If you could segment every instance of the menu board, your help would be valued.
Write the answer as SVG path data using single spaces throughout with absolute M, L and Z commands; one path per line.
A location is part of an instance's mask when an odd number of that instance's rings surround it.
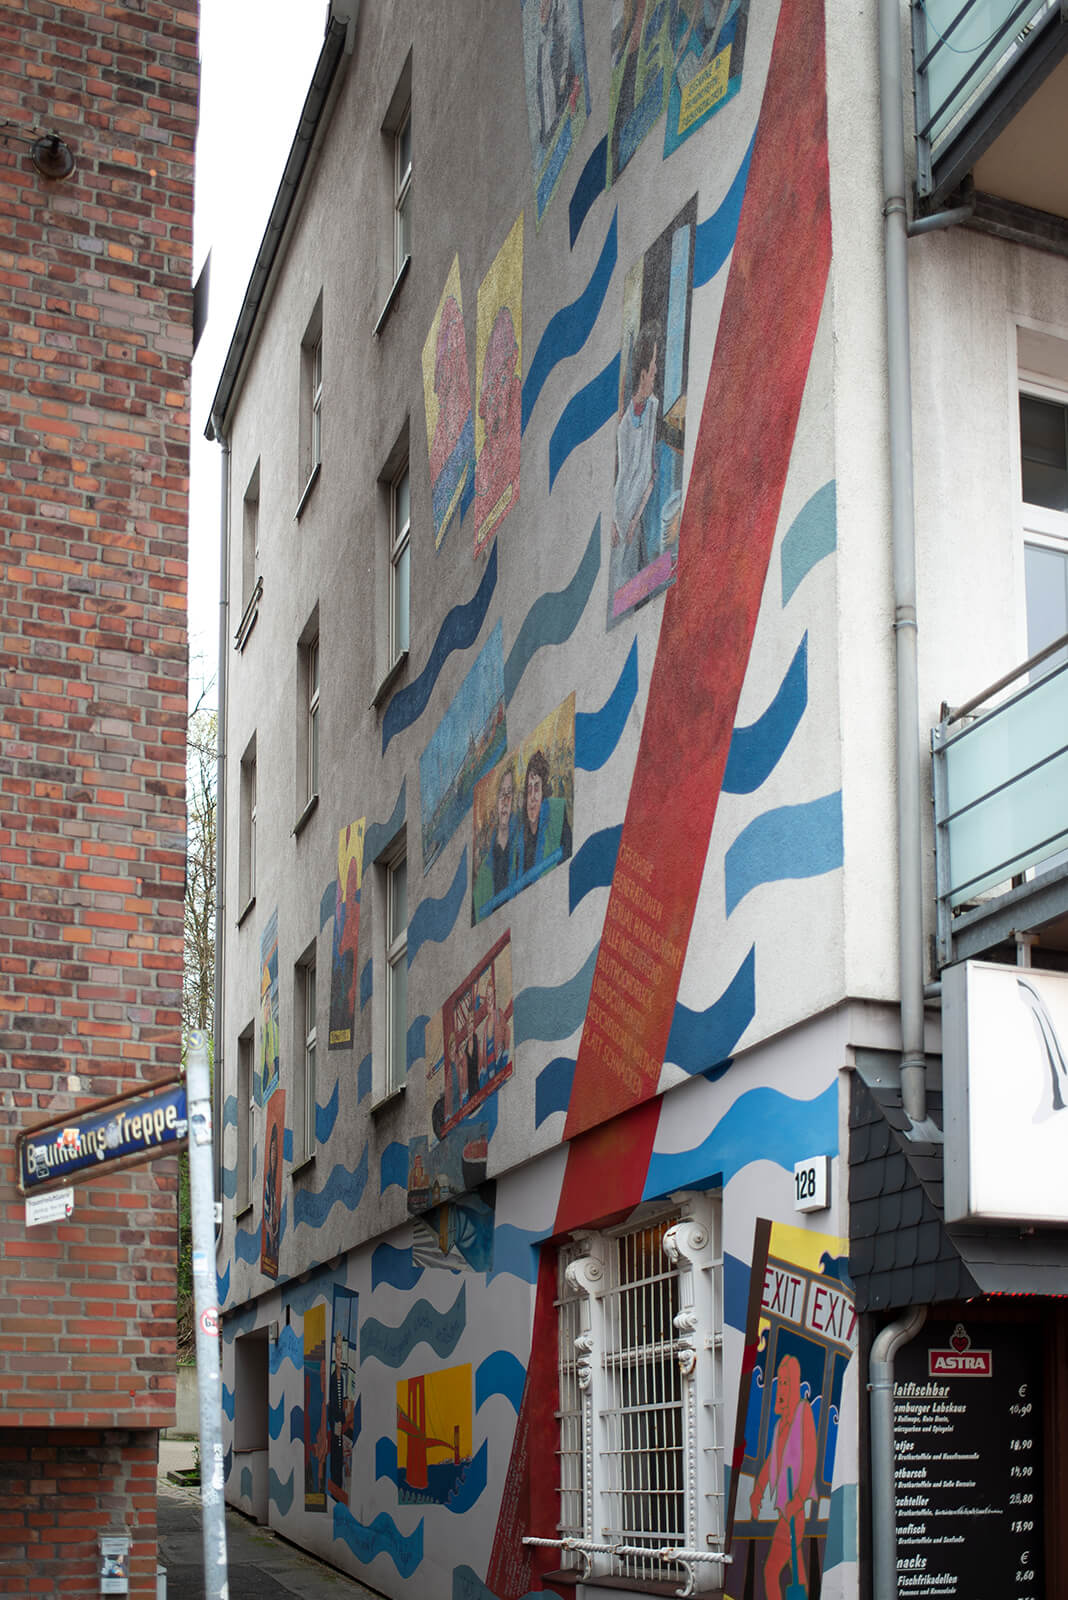
M 1034 1325 L 933 1322 L 899 1350 L 895 1362 L 894 1402 L 897 1583 L 899 1595 L 967 1600 L 1038 1600 L 1043 1594 L 1043 1528 L 1042 1349 L 1039 1329 Z

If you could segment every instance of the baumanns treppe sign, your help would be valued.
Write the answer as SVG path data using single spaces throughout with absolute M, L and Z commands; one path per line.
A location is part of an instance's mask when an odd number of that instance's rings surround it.
M 132 1166 L 178 1149 L 185 1142 L 188 1130 L 185 1083 L 174 1081 L 149 1091 L 137 1090 L 72 1113 L 67 1113 L 21 1133 L 18 1138 L 19 1180 L 21 1192 L 28 1195 L 54 1185 L 80 1182 L 121 1167 Z

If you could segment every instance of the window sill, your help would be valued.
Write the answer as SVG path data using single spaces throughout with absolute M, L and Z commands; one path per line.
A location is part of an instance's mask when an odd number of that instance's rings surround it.
M 403 1098 L 406 1092 L 406 1084 L 402 1084 L 389 1090 L 378 1099 L 373 1102 L 370 1108 L 372 1116 L 376 1115 L 397 1103 Z
M 234 636 L 234 648 L 239 651 L 243 650 L 258 618 L 258 606 L 263 593 L 263 584 L 262 577 L 257 577 L 256 583 L 245 607 L 239 624 Z
M 291 1168 L 290 1176 L 292 1180 L 304 1173 L 314 1166 L 316 1162 L 317 1153 L 314 1149 L 310 1154 L 304 1156 L 295 1164 Z
M 236 921 L 236 925 L 239 929 L 255 905 L 256 901 L 256 895 L 252 894 L 239 912 Z
M 406 648 L 397 657 L 385 674 L 374 693 L 371 703 L 371 709 L 377 709 L 389 693 L 407 664 L 409 653 Z
M 410 268 L 411 258 L 409 253 L 401 264 L 383 307 L 373 329 L 373 335 L 377 338 L 392 312 Z
M 319 795 L 317 791 L 310 796 L 296 820 L 292 830 L 293 836 L 299 837 L 307 825 L 318 806 L 319 800 Z
M 234 1219 L 235 1223 L 252 1211 L 253 1207 L 251 1199 L 243 1202 L 240 1208 L 235 1208 L 234 1215 Z
M 314 466 L 303 490 L 300 495 L 294 515 L 294 520 L 299 520 L 319 480 L 321 473 L 321 461 L 314 464 Z

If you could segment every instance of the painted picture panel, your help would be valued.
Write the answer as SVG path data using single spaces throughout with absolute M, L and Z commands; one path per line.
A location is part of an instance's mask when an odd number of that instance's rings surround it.
M 498 622 L 431 738 L 420 759 L 420 786 L 422 821 L 423 871 L 429 870 L 470 809 L 477 781 L 501 759 L 507 747 L 501 626 Z
M 353 1445 L 362 1428 L 362 1406 L 358 1386 L 358 1294 L 341 1285 L 335 1285 L 333 1291 L 330 1383 L 326 1417 L 329 1439 L 327 1491 L 334 1499 L 348 1505 L 351 1493 Z
M 446 1202 L 474 1191 L 485 1181 L 490 1131 L 490 1124 L 484 1120 L 466 1119 L 433 1144 L 428 1136 L 418 1136 L 409 1142 L 408 1211 L 413 1214 L 427 1213 Z
M 668 156 L 733 98 L 741 87 L 748 14 L 748 0 L 671 0 L 670 32 L 671 60 L 664 156 Z
M 518 502 L 520 487 L 520 457 L 522 414 L 522 329 L 523 217 L 521 213 L 482 282 L 477 299 L 476 387 L 478 398 L 475 425 L 475 557 L 488 546 L 503 519 Z
M 304 1392 L 304 1509 L 308 1512 L 327 1512 L 326 1485 L 327 1481 L 329 1442 L 327 1415 L 328 1378 L 327 1371 L 326 1305 L 321 1303 L 309 1308 L 305 1313 L 303 1328 Z
M 447 1503 L 456 1496 L 472 1463 L 472 1371 L 470 1363 L 410 1377 L 396 1384 L 397 1426 L 397 1473 L 398 1499 L 401 1504 Z
M 435 547 L 439 549 L 454 519 L 461 520 L 474 492 L 474 422 L 462 306 L 458 255 L 453 262 L 422 353 L 422 367 L 430 469 Z
M 267 1110 L 262 1205 L 260 1266 L 263 1273 L 277 1279 L 279 1252 L 282 1228 L 283 1161 L 285 1125 L 285 1090 L 280 1088 L 271 1096 Z
M 668 32 L 668 0 L 613 0 L 611 16 L 611 57 L 609 99 L 608 184 L 614 184 L 664 110 L 671 59 Z
M 434 1051 L 428 1073 L 428 1100 L 431 1106 L 432 1135 L 439 1140 L 485 1102 L 512 1074 L 514 1060 L 511 1028 L 513 999 L 510 934 L 506 931 L 444 1004 L 432 1032 L 428 1027 L 428 1055 L 433 1041 Z
M 616 434 L 615 484 L 610 529 L 609 626 L 676 580 L 687 398 L 690 310 L 696 211 L 696 195 L 625 277 L 619 415 Z
M 581 0 L 523 0 L 523 36 L 526 91 L 533 166 L 536 224 L 538 228 L 590 113 L 590 101 Z
M 329 1050 L 351 1049 L 355 1019 L 357 982 L 357 962 L 365 819 L 360 819 L 341 830 L 339 838 L 331 972 Z
M 443 1268 L 454 1271 L 490 1272 L 493 1264 L 494 1205 L 485 1198 L 485 1191 L 494 1192 L 495 1185 L 491 1182 L 482 1186 L 483 1193 L 465 1195 L 434 1208 L 413 1219 L 411 1248 L 413 1265 L 422 1268 Z
M 842 1239 L 783 1224 L 757 1221 L 728 1513 L 732 1558 L 726 1587 L 733 1600 L 777 1600 L 785 1593 L 798 1598 L 819 1593 L 845 1372 L 856 1345 L 856 1319 L 852 1288 L 846 1269 L 848 1243 Z
M 255 1088 L 255 1097 L 258 1104 L 265 1104 L 280 1082 L 279 1003 L 278 934 L 278 914 L 276 909 L 269 918 L 261 938 L 260 1021 L 260 1043 Z
M 474 793 L 472 919 L 473 926 L 571 855 L 573 830 L 575 697 L 573 693 L 534 729 L 533 733 L 478 783 Z

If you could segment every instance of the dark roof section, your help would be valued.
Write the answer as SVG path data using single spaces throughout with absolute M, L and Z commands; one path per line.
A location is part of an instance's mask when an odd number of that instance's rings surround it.
M 943 1144 L 909 1140 L 910 1123 L 897 1088 L 867 1084 L 859 1071 L 851 1079 L 849 1164 L 850 1234 L 849 1272 L 855 1286 L 857 1311 L 883 1311 L 915 1304 L 932 1304 L 987 1294 L 1068 1295 L 1068 1231 L 1042 1231 L 1023 1235 L 1018 1227 L 989 1228 L 943 1222 Z M 928 1087 L 928 1114 L 937 1126 L 944 1126 L 941 1091 Z
M 324 41 L 303 107 L 297 129 L 243 301 L 205 429 L 207 439 L 222 438 L 229 408 L 278 254 L 315 144 L 355 15 L 356 7 L 352 6 L 352 19 L 336 14 L 341 8 L 329 5 Z

